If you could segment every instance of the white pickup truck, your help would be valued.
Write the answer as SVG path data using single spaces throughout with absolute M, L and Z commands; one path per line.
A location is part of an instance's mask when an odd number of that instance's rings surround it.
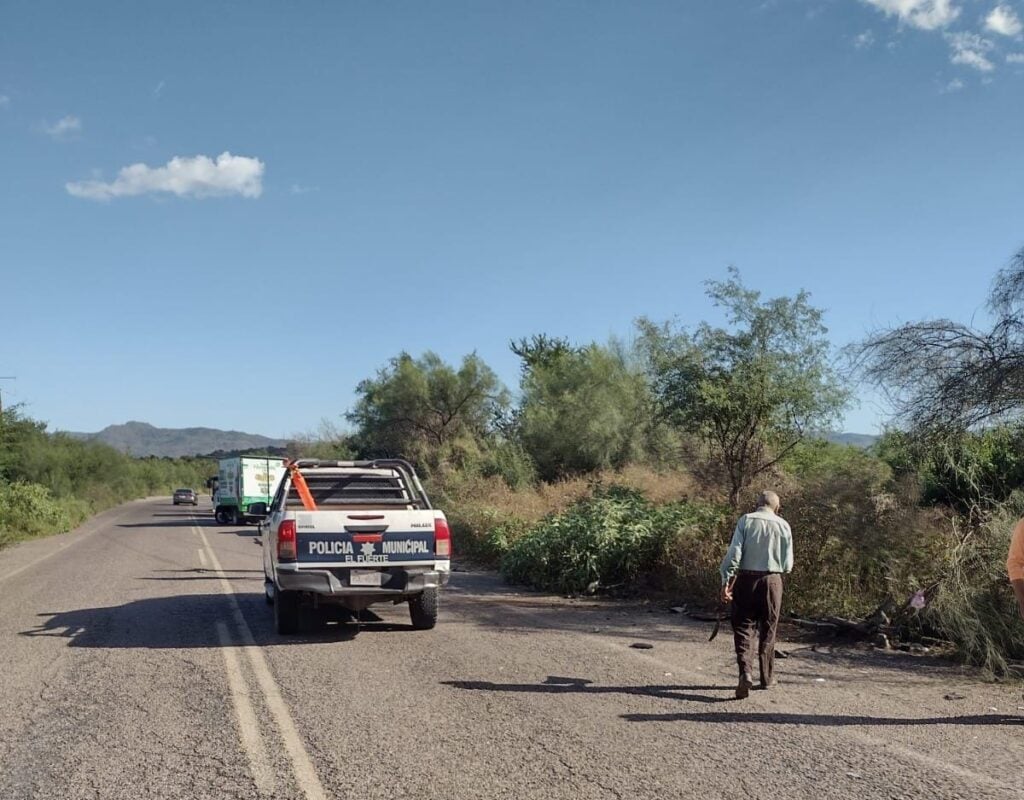
M 260 517 L 267 602 L 273 605 L 276 631 L 283 635 L 297 632 L 305 608 L 336 604 L 357 613 L 377 602 L 408 602 L 413 628 L 431 629 L 437 621 L 439 589 L 449 581 L 452 537 L 444 513 L 433 509 L 413 468 L 405 461 L 389 459 L 370 461 L 298 460 L 290 464 L 268 508 L 263 503 L 250 506 L 249 514 Z

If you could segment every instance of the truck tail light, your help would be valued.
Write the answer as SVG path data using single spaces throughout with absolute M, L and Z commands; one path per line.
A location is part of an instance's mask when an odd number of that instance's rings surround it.
M 277 555 L 279 559 L 286 560 L 295 560 L 297 557 L 297 547 L 296 524 L 295 520 L 283 520 L 278 527 L 277 542 Z
M 434 528 L 435 540 L 435 555 L 440 558 L 450 559 L 452 554 L 451 537 L 450 529 L 446 520 L 442 518 L 435 518 Z

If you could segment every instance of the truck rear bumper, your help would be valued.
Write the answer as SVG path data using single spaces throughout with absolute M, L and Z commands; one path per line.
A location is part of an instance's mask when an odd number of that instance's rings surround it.
M 348 569 L 285 569 L 280 565 L 277 572 L 277 586 L 280 590 L 307 592 L 320 595 L 395 597 L 416 594 L 428 588 L 440 588 L 448 583 L 449 572 L 424 568 L 389 568 L 383 571 L 382 587 L 352 586 L 348 584 Z

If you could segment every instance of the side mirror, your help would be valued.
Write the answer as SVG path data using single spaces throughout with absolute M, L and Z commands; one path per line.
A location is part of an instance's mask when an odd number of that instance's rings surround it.
M 261 502 L 257 503 L 254 503 L 249 506 L 248 513 L 249 516 L 265 519 L 268 514 L 268 504 Z

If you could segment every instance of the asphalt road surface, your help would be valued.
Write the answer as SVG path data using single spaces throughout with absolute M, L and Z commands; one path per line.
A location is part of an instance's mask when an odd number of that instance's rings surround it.
M 952 666 L 910 656 L 786 646 L 791 657 L 778 662 L 780 687 L 733 701 L 735 679 L 730 635 L 706 643 L 710 626 L 635 605 L 571 600 L 509 589 L 490 573 L 455 573 L 435 631 L 412 631 L 406 606 L 374 606 L 374 620 L 359 627 L 323 619 L 296 637 L 277 637 L 263 598 L 260 552 L 255 528 L 214 526 L 207 507 L 176 507 L 164 499 L 134 502 L 100 516 L 73 533 L 0 551 L 0 799 L 171 798 L 630 798 L 1019 798 L 1024 796 L 1024 713 L 1020 687 L 985 683 Z

